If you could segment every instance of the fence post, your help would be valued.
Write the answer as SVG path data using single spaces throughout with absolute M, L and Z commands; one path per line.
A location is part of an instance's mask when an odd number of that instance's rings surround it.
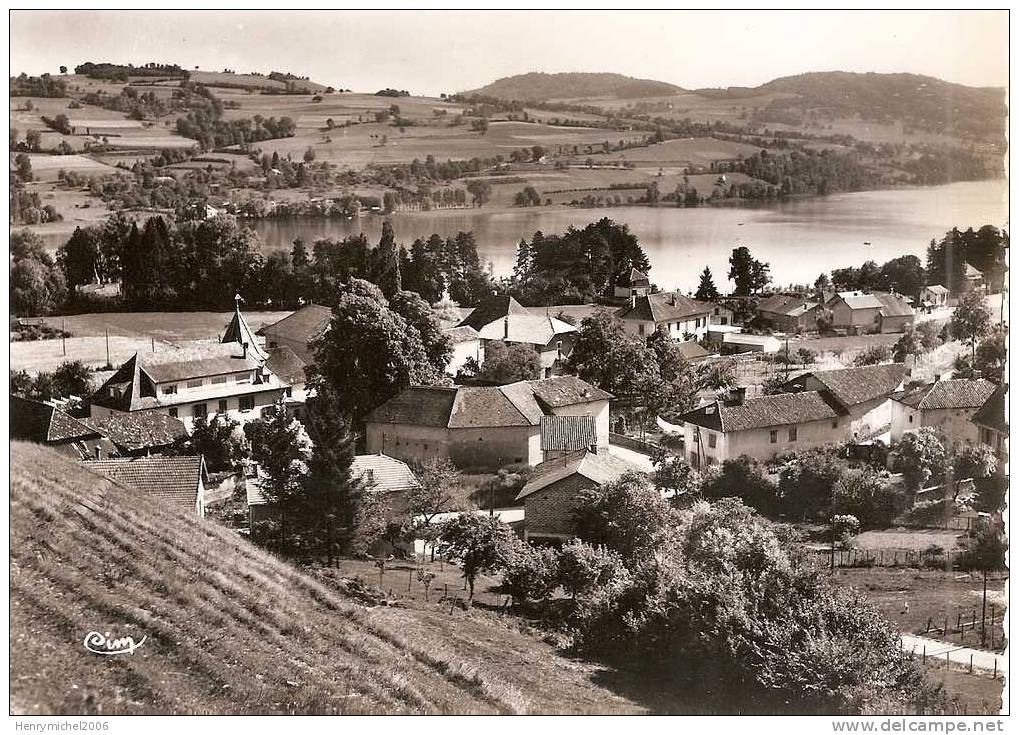
M 944 619 L 944 626 L 942 630 L 942 634 L 945 639 L 948 635 L 948 617 L 947 612 Z
M 995 656 L 994 659 L 994 667 L 992 676 L 992 680 L 997 678 L 997 656 Z
M 969 672 L 971 675 L 973 672 L 973 654 L 971 653 L 970 655 Z
M 922 659 L 922 663 L 925 664 L 926 662 L 926 645 L 923 646 Z
M 412 587 L 413 575 L 413 570 L 409 570 L 408 577 L 408 584 L 407 591 L 410 592 Z

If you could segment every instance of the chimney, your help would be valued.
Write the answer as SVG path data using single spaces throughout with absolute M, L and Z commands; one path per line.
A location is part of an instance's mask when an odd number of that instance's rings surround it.
M 933 382 L 939 382 L 941 379 L 941 374 L 935 374 L 933 377 Z
M 674 292 L 670 294 L 670 304 L 673 306 L 677 305 L 676 304 L 676 296 Z
M 248 343 L 243 341 L 242 345 L 243 351 L 243 357 L 246 358 L 247 356 L 248 347 Z
M 96 460 L 102 460 L 102 450 L 101 446 L 97 444 L 94 448 L 94 455 Z
M 730 393 L 726 402 L 729 405 L 743 405 L 746 397 L 746 387 L 735 387 L 730 389 Z
M 504 319 L 504 339 L 508 340 L 509 334 L 509 325 L 508 314 Z

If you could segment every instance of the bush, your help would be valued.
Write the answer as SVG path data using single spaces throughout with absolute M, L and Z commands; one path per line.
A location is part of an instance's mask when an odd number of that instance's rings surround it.
M 701 488 L 702 495 L 707 499 L 739 498 L 742 502 L 766 515 L 774 514 L 777 510 L 777 488 L 765 475 L 763 465 L 755 459 L 743 455 L 735 459 L 727 460 L 717 469 L 713 467 L 706 472 Z
M 503 589 L 512 596 L 515 603 L 519 605 L 525 604 L 530 600 L 541 602 L 550 598 L 554 593 L 558 585 L 558 573 L 557 554 L 555 550 L 547 547 L 539 548 L 520 542 L 509 556 L 503 574 Z
M 891 354 L 889 348 L 884 345 L 874 345 L 857 354 L 853 362 L 854 366 L 863 366 L 879 364 L 891 360 Z

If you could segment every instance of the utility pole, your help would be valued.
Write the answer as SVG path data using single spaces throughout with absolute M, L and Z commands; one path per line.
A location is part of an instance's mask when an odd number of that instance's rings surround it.
M 981 627 L 981 646 L 984 646 L 986 642 L 986 617 L 987 595 L 987 569 L 983 568 L 983 581 L 982 604 Z
M 62 316 L 61 323 L 61 327 L 62 337 L 61 335 L 62 343 L 62 353 L 66 358 L 66 339 L 65 320 Z
M 112 368 L 112 364 L 110 359 L 109 340 L 109 333 L 108 326 L 105 330 L 105 334 L 106 352 L 107 361 L 106 365 L 108 369 Z

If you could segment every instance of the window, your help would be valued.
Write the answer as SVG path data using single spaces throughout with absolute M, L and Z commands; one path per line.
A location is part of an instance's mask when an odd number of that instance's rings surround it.
M 238 374 L 236 377 L 236 383 L 246 383 L 250 382 L 251 378 L 250 373 L 246 373 L 242 374 Z
M 224 413 L 228 411 L 228 399 L 221 399 L 218 403 L 218 410 L 220 413 Z
M 168 412 L 169 416 L 176 418 L 178 417 L 178 411 L 177 407 L 169 407 Z
M 708 438 L 708 444 L 709 448 L 715 448 L 716 446 L 717 435 L 713 433 L 709 433 Z
M 253 396 L 241 396 L 238 401 L 240 411 L 249 411 L 254 409 L 255 405 L 255 400 Z
M 788 440 L 791 442 L 795 442 L 797 439 L 797 434 L 798 430 L 797 427 L 791 427 L 788 431 Z
M 162 388 L 162 392 L 166 395 L 170 395 L 177 394 L 177 384 L 167 385 Z
M 913 415 L 909 415 L 908 418 L 908 423 L 913 423 Z
M 838 420 L 834 420 L 832 423 L 832 427 L 833 429 L 837 429 L 839 425 L 839 424 Z
M 198 418 L 207 416 L 208 412 L 207 408 L 207 404 L 203 403 L 197 403 L 192 406 L 192 414 L 193 418 Z
M 285 396 L 288 397 L 292 397 L 292 387 L 287 387 L 285 390 Z
M 226 376 L 214 376 L 211 380 L 211 384 L 224 384 L 228 381 Z
M 642 323 L 638 325 L 638 334 L 640 335 L 644 335 L 645 333 L 645 325 Z
M 771 444 L 777 443 L 777 437 L 778 433 L 777 430 L 771 430 L 769 433 L 769 439 Z
M 202 386 L 204 382 L 202 379 L 196 379 L 192 380 L 187 380 L 187 388 L 197 388 Z

